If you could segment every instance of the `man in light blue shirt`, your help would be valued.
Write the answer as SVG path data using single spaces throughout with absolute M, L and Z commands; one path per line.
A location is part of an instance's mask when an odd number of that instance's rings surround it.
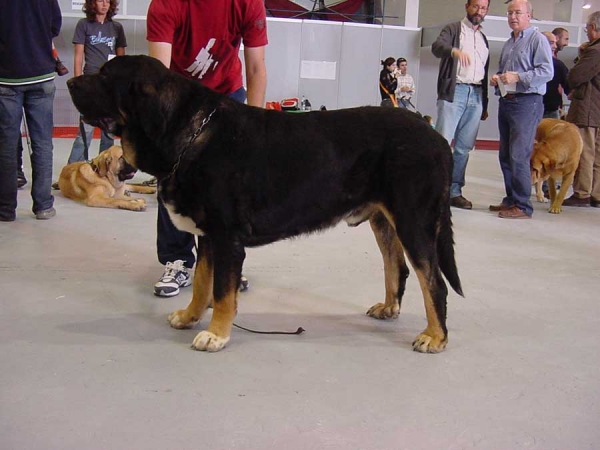
M 530 219 L 533 213 L 533 208 L 530 200 L 531 188 L 530 159 L 537 127 L 543 115 L 543 96 L 546 91 L 546 83 L 552 79 L 553 73 L 552 51 L 546 38 L 535 28 L 530 25 L 532 14 L 532 6 L 528 0 L 513 0 L 508 5 L 507 15 L 509 26 L 512 30 L 511 37 L 505 44 L 501 53 L 498 72 L 491 77 L 490 84 L 496 87 L 496 94 L 500 94 L 498 120 L 500 139 L 499 160 L 504 179 L 506 195 L 499 205 L 490 205 L 490 211 L 497 211 L 500 218 L 517 219 Z

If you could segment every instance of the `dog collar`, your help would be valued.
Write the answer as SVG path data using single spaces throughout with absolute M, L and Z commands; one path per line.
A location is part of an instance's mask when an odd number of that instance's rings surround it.
M 99 171 L 99 169 L 97 165 L 95 164 L 93 159 L 86 162 L 89 163 L 92 168 L 92 170 L 96 173 L 100 172 Z
M 185 148 L 181 152 L 178 158 L 171 171 L 164 179 L 167 179 L 174 175 L 178 168 L 183 157 L 192 144 L 201 133 L 210 120 L 212 116 L 216 111 L 216 109 L 214 109 L 209 115 L 204 118 L 202 122 L 198 128 L 191 137 Z

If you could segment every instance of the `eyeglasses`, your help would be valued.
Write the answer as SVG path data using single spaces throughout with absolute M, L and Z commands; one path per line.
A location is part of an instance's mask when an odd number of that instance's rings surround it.
M 474 5 L 470 5 L 469 7 L 478 12 L 480 11 L 482 12 L 486 12 L 488 9 L 488 7 Z
M 505 14 L 509 17 L 512 16 L 516 16 L 518 17 L 525 14 L 529 14 L 527 12 L 519 11 L 509 11 Z

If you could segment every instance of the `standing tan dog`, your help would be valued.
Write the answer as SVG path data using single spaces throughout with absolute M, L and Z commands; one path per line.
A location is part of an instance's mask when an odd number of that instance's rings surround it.
M 579 163 L 583 143 L 577 127 L 573 124 L 557 119 L 543 119 L 537 129 L 534 147 L 531 158 L 531 171 L 532 181 L 536 186 L 536 197 L 539 202 L 546 202 L 542 189 L 542 182 L 548 180 L 550 199 L 551 204 L 549 209 L 549 213 L 560 214 L 562 204 L 568 190 L 572 184 L 575 173 Z M 558 179 L 562 179 L 560 190 L 557 195 L 555 184 Z
M 113 146 L 102 152 L 90 162 L 77 162 L 66 165 L 61 172 L 58 183 L 60 191 L 68 198 L 82 202 L 88 206 L 97 207 L 125 209 L 135 211 L 146 210 L 146 201 L 142 198 L 128 197 L 128 191 L 145 194 L 154 194 L 157 190 L 151 187 L 125 184 L 125 180 L 129 180 L 135 175 L 136 169 L 127 163 L 123 157 L 123 149 L 119 146 Z

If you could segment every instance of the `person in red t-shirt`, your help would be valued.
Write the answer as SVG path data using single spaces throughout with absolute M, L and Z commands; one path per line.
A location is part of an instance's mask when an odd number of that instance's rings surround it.
M 147 15 L 147 39 L 149 46 L 149 55 L 155 57 L 172 70 L 236 100 L 258 107 L 264 107 L 266 84 L 265 48 L 267 44 L 266 15 L 263 0 L 152 0 Z M 158 260 L 166 266 L 163 275 L 154 288 L 154 295 L 168 297 L 177 295 L 182 287 L 189 286 L 191 282 L 189 270 L 195 264 L 194 247 L 194 235 L 178 230 L 172 223 L 159 195 L 158 200 L 157 243 Z M 242 69 L 238 51 L 243 42 L 247 92 L 243 86 Z M 242 289 L 247 288 L 247 280 L 242 280 Z

